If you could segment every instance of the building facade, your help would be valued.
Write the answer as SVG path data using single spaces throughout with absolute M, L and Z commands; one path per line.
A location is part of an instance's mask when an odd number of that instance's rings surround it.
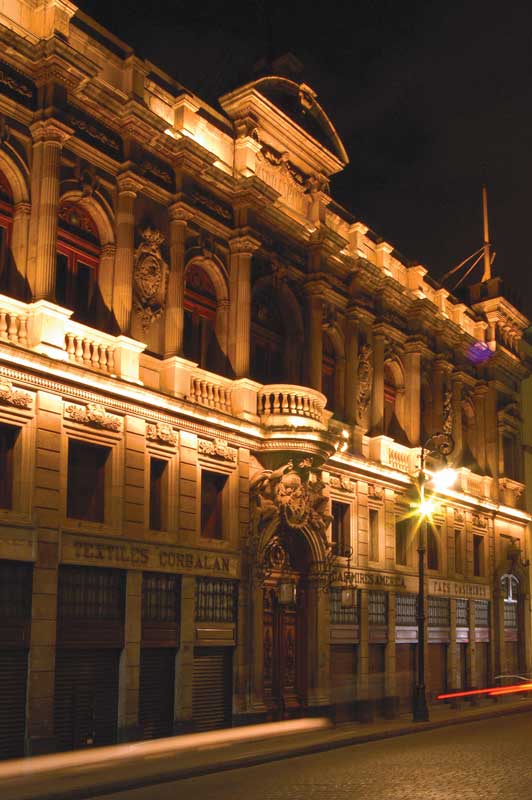
M 458 482 L 442 496 L 428 530 L 426 596 L 428 691 L 486 685 L 502 673 L 523 674 L 530 670 L 530 588 L 521 460 L 520 382 L 529 374 L 519 344 L 528 321 L 503 297 L 497 279 L 471 287 L 468 303 L 452 296 L 332 199 L 329 181 L 349 163 L 343 145 L 311 87 L 280 75 L 263 77 L 222 96 L 214 109 L 64 0 L 10 0 L 0 16 L 0 755 L 8 757 L 307 714 L 332 714 L 339 719 L 409 708 L 415 678 L 417 537 L 411 511 L 421 446 L 436 431 L 452 434 Z M 342 572 L 350 569 L 355 603 L 347 608 L 341 603 Z

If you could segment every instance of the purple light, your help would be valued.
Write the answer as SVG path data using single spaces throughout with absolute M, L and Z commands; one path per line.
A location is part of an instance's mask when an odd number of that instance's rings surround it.
M 480 364 L 485 362 L 491 358 L 492 352 L 487 344 L 481 342 L 477 342 L 469 346 L 467 353 L 467 355 L 471 362 L 476 364 Z

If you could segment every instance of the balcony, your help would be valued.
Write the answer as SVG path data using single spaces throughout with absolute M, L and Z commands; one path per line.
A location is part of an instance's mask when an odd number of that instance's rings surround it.
M 0 294 L 0 343 L 9 344 L 51 357 L 56 360 L 74 363 L 92 371 L 135 383 L 139 383 L 139 357 L 145 348 L 144 344 L 124 336 L 112 336 L 71 320 L 72 311 L 43 300 L 27 304 Z
M 503 477 L 498 480 L 499 490 L 499 496 L 500 502 L 513 508 L 522 508 L 525 486 L 523 483 L 507 477 Z
M 419 448 L 411 448 L 397 443 L 388 436 L 381 435 L 369 438 L 369 458 L 374 461 L 378 461 L 383 465 L 397 471 L 411 475 L 417 468 L 419 460 Z
M 261 423 L 268 428 L 311 428 L 315 430 L 326 430 L 330 413 L 325 411 L 326 399 L 325 395 L 311 388 L 294 385 L 282 384 L 273 384 L 263 386 L 259 389 L 257 397 L 258 415 Z

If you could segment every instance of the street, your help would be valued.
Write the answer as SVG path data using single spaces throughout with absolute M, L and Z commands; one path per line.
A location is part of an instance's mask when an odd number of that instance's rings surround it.
M 97 800 L 175 800 L 180 797 L 198 800 L 231 800 L 248 797 L 252 800 L 320 800 L 324 798 L 374 800 L 490 800 L 527 800 L 532 797 L 532 712 L 449 727 L 372 743 L 351 746 L 308 756 L 287 759 L 249 768 L 230 770 L 201 777 L 162 784 L 109 795 L 100 795 Z

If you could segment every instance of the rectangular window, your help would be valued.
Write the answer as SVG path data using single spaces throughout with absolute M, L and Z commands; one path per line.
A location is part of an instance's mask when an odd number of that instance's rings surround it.
M 180 595 L 181 587 L 180 576 L 163 573 L 143 573 L 142 584 L 142 622 L 179 622 Z
M 105 470 L 110 454 L 110 448 L 75 440 L 70 438 L 68 449 L 67 504 L 67 516 L 71 518 L 97 522 L 103 522 L 105 509 Z
M 336 501 L 332 501 L 332 532 L 331 530 L 332 541 L 335 553 L 339 555 L 345 555 L 350 545 L 350 505 Z
M 58 619 L 99 620 L 124 620 L 125 573 L 119 570 L 78 566 L 60 566 L 58 584 Z
M 369 560 L 375 562 L 379 562 L 379 514 L 377 509 L 369 509 Z
M 149 508 L 150 514 L 150 529 L 160 531 L 166 530 L 167 483 L 168 461 L 164 459 L 152 458 L 150 460 L 150 489 L 149 500 L 150 504 Z
M 0 424 L 0 508 L 7 509 L 12 509 L 13 505 L 13 488 L 14 474 L 13 470 L 14 462 L 14 451 L 15 445 L 20 429 L 16 427 L 5 424 Z
M 456 598 L 456 623 L 457 627 L 469 627 L 469 600 L 461 598 Z
M 201 536 L 205 538 L 218 539 L 222 539 L 223 535 L 222 520 L 223 520 L 222 505 L 223 492 L 227 482 L 227 475 L 209 471 L 203 470 L 201 474 Z
M 409 520 L 396 518 L 395 529 L 396 556 L 395 560 L 398 565 L 407 565 L 408 541 L 410 527 Z
M 387 625 L 387 610 L 388 606 L 387 601 L 387 592 L 380 590 L 370 590 L 368 593 L 368 621 L 370 625 Z
M 489 616 L 489 601 L 485 600 L 474 600 L 474 609 L 475 627 L 490 627 Z
M 427 525 L 427 569 L 438 570 L 439 568 L 439 528 L 435 529 L 431 526 Z
M 233 623 L 237 621 L 238 598 L 238 585 L 235 581 L 204 578 L 197 577 L 196 582 L 195 611 L 195 620 L 199 622 L 218 622 Z
M 450 598 L 429 596 L 428 601 L 428 624 L 432 627 L 450 627 Z
M 330 621 L 332 625 L 359 625 L 359 604 L 358 591 L 355 589 L 355 604 L 350 607 L 342 607 L 341 600 L 341 587 L 331 587 L 329 595 Z
M 454 542 L 455 564 L 455 572 L 463 575 L 463 556 L 462 533 L 460 530 L 454 530 Z
M 473 575 L 479 577 L 484 574 L 484 539 L 483 535 L 473 534 Z
M 504 601 L 504 628 L 509 628 L 516 629 L 518 626 L 518 608 L 517 603 L 513 602 Z
M 401 592 L 396 594 L 395 602 L 396 604 L 396 625 L 401 626 L 412 626 L 416 624 L 417 618 L 417 595 L 415 594 Z
M 519 473 L 517 455 L 516 437 L 511 434 L 503 434 L 503 446 L 504 472 L 505 476 L 514 479 L 518 479 Z

